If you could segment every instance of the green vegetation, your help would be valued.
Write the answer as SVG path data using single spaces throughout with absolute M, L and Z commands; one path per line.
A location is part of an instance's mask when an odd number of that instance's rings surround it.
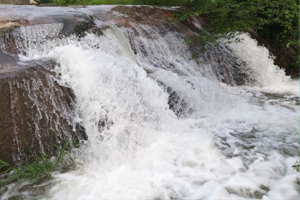
M 68 150 L 69 144 L 68 142 L 64 142 L 63 145 L 58 145 L 52 142 L 52 151 L 47 154 L 40 153 L 34 152 L 29 147 L 29 156 L 27 156 L 26 161 L 18 167 L 12 166 L 6 162 L 0 160 L 0 167 L 1 187 L 13 181 L 22 181 L 31 180 L 36 181 L 41 179 L 45 177 L 49 177 L 52 171 L 57 170 L 66 170 L 70 168 L 70 167 L 74 165 L 74 158 L 70 155 Z
M 293 62 L 294 60 L 293 66 L 298 68 L 299 64 L 299 0 L 232 0 L 190 0 L 186 13 L 180 16 L 179 19 L 184 19 L 192 15 L 198 16 L 201 15 L 208 19 L 210 26 L 200 33 L 201 37 L 201 40 L 215 43 L 219 38 L 224 37 L 232 41 L 232 40 L 237 32 L 245 32 L 250 31 L 254 32 L 264 39 L 271 48 L 275 54 L 283 54 L 290 57 Z
M 300 163 L 298 162 L 296 162 L 293 166 L 294 169 L 298 172 L 300 172 Z

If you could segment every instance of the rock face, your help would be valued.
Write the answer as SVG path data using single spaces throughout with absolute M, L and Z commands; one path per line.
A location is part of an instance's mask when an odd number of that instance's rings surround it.
M 73 11 L 66 13 L 50 13 L 46 16 L 39 16 L 40 13 L 31 19 L 30 20 L 22 18 L 20 19 L 5 19 L 0 21 L 0 35 L 1 49 L 11 54 L 17 54 L 21 53 L 26 55 L 25 49 L 27 48 L 28 43 L 33 43 L 44 42 L 40 40 L 44 40 L 62 37 L 66 37 L 71 35 L 75 35 L 79 37 L 84 36 L 86 32 L 90 32 L 98 34 L 101 34 L 101 30 L 96 27 L 92 17 L 87 15 L 83 13 Z
M 1 111 L 0 122 L 0 159 L 14 165 L 22 164 L 30 150 L 39 153 L 46 153 L 50 150 L 53 143 L 52 133 L 56 141 L 63 141 L 67 140 L 72 141 L 80 139 L 87 139 L 84 130 L 75 130 L 79 126 L 72 123 L 75 98 L 71 89 L 62 86 L 55 80 L 59 77 L 52 71 L 56 63 L 50 60 L 44 61 L 38 60 L 27 62 L 21 62 L 18 58 L 18 54 L 27 55 L 28 42 L 41 42 L 34 37 L 39 36 L 47 38 L 56 38 L 68 36 L 73 34 L 79 37 L 84 36 L 86 31 L 101 34 L 101 30 L 96 27 L 92 17 L 85 14 L 74 11 L 65 13 L 57 12 L 50 12 L 47 16 L 42 12 L 33 13 L 36 7 L 23 7 L 5 6 L 2 10 L 14 8 L 20 8 L 19 14 L 28 11 L 34 15 L 28 14 L 25 16 L 0 16 L 0 107 Z M 55 31 L 52 28 L 60 28 Z
M 57 140 L 67 140 L 76 137 L 72 129 L 72 111 L 74 103 L 74 97 L 70 89 L 59 85 L 55 80 L 55 75 L 51 70 L 55 64 L 51 61 L 41 61 L 33 63 L 25 63 L 7 62 L 1 64 L 0 75 L 0 89 L 1 99 L 0 103 L 1 115 L 1 119 L 0 127 L 1 131 L 0 138 L 0 145 L 1 159 L 11 164 L 17 164 L 25 158 L 30 149 L 35 152 L 48 152 L 51 146 L 52 132 Z
M 151 43 L 154 43 L 158 40 L 157 35 L 167 36 L 170 33 L 176 33 L 182 38 L 182 42 L 187 38 L 198 36 L 199 31 L 201 31 L 203 26 L 209 26 L 206 20 L 200 16 L 198 17 L 190 17 L 182 22 L 176 21 L 169 23 L 173 15 L 181 13 L 180 9 L 171 8 L 169 9 L 147 6 L 133 6 L 129 7 L 117 6 L 107 12 L 111 17 L 109 22 L 125 30 L 126 37 L 129 41 L 132 49 L 139 60 L 147 59 L 151 64 L 157 68 L 163 68 L 171 71 L 174 70 L 174 63 L 167 58 L 159 57 L 159 55 L 153 55 L 155 51 L 151 49 Z M 190 44 L 187 44 L 187 51 L 191 52 L 191 54 L 196 56 L 193 59 L 197 63 L 200 69 L 203 65 L 212 66 L 210 70 L 212 76 L 216 77 L 220 81 L 230 85 L 242 85 L 246 83 L 247 75 L 241 71 L 240 66 L 244 63 L 238 63 L 236 58 L 234 58 L 226 52 L 225 47 L 208 47 L 209 51 L 203 51 L 204 44 L 198 41 L 194 41 Z M 145 38 L 150 39 L 146 43 Z M 176 71 L 176 73 L 185 73 L 183 72 Z M 93 17 L 99 18 L 97 14 Z M 172 46 L 173 41 L 169 41 Z M 187 52 L 180 52 L 183 54 Z M 191 57 L 187 59 L 192 59 L 192 56 Z
M 34 3 L 30 0 L 0 0 L 0 3 L 3 4 L 8 4 L 23 5 L 31 5 L 29 4 Z

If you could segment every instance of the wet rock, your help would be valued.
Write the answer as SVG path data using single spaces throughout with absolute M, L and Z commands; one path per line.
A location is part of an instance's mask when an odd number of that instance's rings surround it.
M 103 9 L 102 7 L 80 8 L 68 8 L 64 9 L 58 8 L 53 8 L 54 12 L 49 8 L 43 7 L 39 9 L 33 8 L 26 10 L 19 8 L 13 9 L 13 14 L 4 17 L 0 17 L 0 36 L 2 31 L 2 37 L 0 37 L 0 41 L 3 44 L 1 49 L 12 54 L 27 54 L 19 47 L 27 44 L 19 33 L 23 26 L 31 27 L 48 24 L 48 30 L 53 30 L 50 24 L 61 24 L 62 28 L 55 36 L 52 31 L 47 31 L 52 35 L 46 37 L 56 37 L 69 36 L 73 34 L 79 37 L 83 36 L 88 32 L 100 34 L 102 33 L 101 29 L 105 29 L 109 26 L 116 26 L 125 29 L 125 34 L 136 57 L 141 59 L 151 57 L 150 62 L 155 67 L 171 70 L 175 69 L 172 62 L 167 59 L 161 58 L 162 62 L 157 62 L 157 57 L 153 55 L 153 51 L 149 51 L 148 45 L 139 40 L 137 36 L 150 39 L 157 40 L 156 35 L 165 35 L 174 32 L 186 39 L 190 37 L 196 37 L 203 27 L 209 26 L 209 23 L 202 17 L 191 17 L 182 22 L 177 21 L 169 24 L 168 20 L 172 20 L 172 16 L 181 12 L 178 8 L 168 9 L 150 6 L 113 6 L 108 9 Z M 237 66 L 234 59 L 229 60 L 230 55 L 224 55 L 224 51 L 220 48 L 210 47 L 209 53 L 206 53 L 201 50 L 202 45 L 199 40 L 187 45 L 188 50 L 195 56 L 194 60 L 199 64 L 199 69 L 204 65 L 210 65 L 215 74 L 222 82 L 232 85 L 241 85 L 245 84 L 246 74 L 241 74 L 237 68 L 232 71 L 232 66 Z M 20 15 L 19 12 L 27 12 L 28 14 Z M 147 27 L 150 27 L 155 30 L 151 32 Z M 29 12 L 33 15 L 29 18 Z M 182 73 L 177 71 L 175 73 Z
M 156 68 L 160 68 L 180 74 L 184 75 L 185 72 L 176 69 L 174 60 L 154 55 L 150 44 L 144 41 L 146 37 L 149 42 L 153 40 L 154 44 L 157 40 L 157 35 L 164 36 L 170 33 L 175 33 L 182 38 L 181 42 L 189 38 L 197 38 L 199 32 L 201 32 L 204 27 L 210 26 L 209 22 L 203 17 L 191 17 L 181 22 L 179 21 L 169 22 L 172 18 L 174 14 L 178 14 L 181 12 L 180 8 L 167 9 L 148 6 L 134 6 L 130 7 L 118 6 L 111 9 L 108 14 L 115 18 L 112 23 L 123 29 L 125 28 L 125 34 L 128 39 L 132 49 L 138 60 L 146 60 Z M 196 62 L 200 68 L 210 66 L 211 68 L 212 76 L 217 77 L 218 80 L 229 85 L 243 85 L 247 83 L 248 75 L 242 72 L 244 69 L 242 63 L 238 63 L 236 58 L 234 58 L 225 47 L 217 46 L 204 42 L 200 39 L 196 39 L 192 42 L 186 44 L 187 51 L 191 53 L 190 59 Z M 182 108 L 175 109 L 174 105 L 178 103 L 175 97 L 178 94 L 172 94 L 169 103 L 171 106 L 172 110 L 176 110 L 177 115 L 180 115 Z M 168 41 L 170 43 L 170 51 L 177 51 L 172 48 L 172 41 Z
M 173 111 L 176 115 L 176 116 L 180 118 L 180 117 L 184 115 L 184 111 L 186 110 L 187 106 L 187 104 L 185 100 L 177 92 L 172 89 L 172 87 L 168 86 L 162 82 L 161 81 L 157 81 L 160 86 L 169 94 L 168 101 L 169 109 Z
M 0 50 L 0 55 L 1 65 L 7 64 L 10 63 L 15 63 L 20 60 L 15 56 L 11 55 Z
M 85 128 L 81 125 L 80 124 L 76 124 L 75 129 L 76 127 L 76 134 L 78 138 L 79 141 L 88 140 L 88 136 L 87 136 Z
M 7 20 L 9 21 L 1 21 L 0 24 L 0 44 L 1 42 L 0 48 L 5 51 L 8 52 L 14 53 L 15 55 L 20 52 L 19 51 L 15 43 L 15 40 L 11 35 L 14 29 L 21 26 L 20 22 L 15 20 L 13 21 Z M 2 61 L 1 62 L 2 64 Z
M 8 200 L 14 200 L 18 199 L 19 200 L 25 200 L 26 198 L 26 196 L 22 194 L 20 195 L 14 195 L 8 198 Z
M 1 131 L 0 138 L 0 159 L 13 165 L 20 164 L 25 159 L 30 148 L 32 152 L 42 153 L 46 153 L 50 151 L 53 143 L 52 138 L 60 138 L 60 140 L 70 140 L 77 137 L 72 130 L 72 113 L 74 102 L 74 96 L 71 89 L 61 86 L 57 83 L 55 74 L 52 70 L 55 63 L 52 61 L 37 61 L 34 63 L 30 62 L 24 63 L 17 63 L 13 62 L 0 65 L 0 107 L 1 111 L 0 122 L 0 127 Z
M 0 0 L 0 3 L 3 4 L 7 4 L 22 5 L 30 5 L 31 4 L 31 0 Z
M 247 71 L 246 63 L 241 61 L 237 58 L 234 58 L 230 61 L 226 61 L 226 58 L 219 54 L 218 61 L 218 65 L 219 66 L 214 69 L 215 71 L 221 79 L 222 82 L 231 85 L 237 85 L 237 86 L 249 84 L 254 82 L 256 81 L 252 78 L 248 76 Z
M 129 7 L 123 6 L 117 6 L 113 8 L 107 14 L 113 18 L 112 23 L 119 27 L 126 27 L 132 29 L 136 35 L 139 35 L 139 31 L 136 30 L 136 27 L 143 31 L 143 25 L 154 27 L 161 27 L 157 30 L 162 34 L 166 34 L 170 31 L 178 31 L 188 36 L 193 36 L 193 33 L 191 31 L 192 26 L 187 26 L 188 23 L 184 23 L 177 21 L 170 23 L 169 24 L 170 20 L 174 14 L 178 14 L 181 12 L 176 9 L 166 9 L 157 7 L 149 6 L 133 6 Z M 144 30 L 143 36 L 151 38 L 151 34 Z
M 1 21 L 0 24 L 0 37 L 2 37 L 7 33 L 11 32 L 15 27 L 17 27 L 21 26 L 20 22 L 16 21 L 5 21 L 7 22 Z
M 107 115 L 105 114 L 103 115 L 101 115 L 97 125 L 98 132 L 102 133 L 105 129 L 109 130 L 110 128 L 113 124 L 114 123 L 110 120 L 109 120 Z
M 170 109 L 177 115 L 175 116 L 181 117 L 184 113 L 184 111 L 187 107 L 187 105 L 185 101 L 176 91 L 172 91 L 171 87 L 169 90 L 170 90 L 168 101 L 169 109 Z
M 80 12 L 71 11 L 73 12 L 53 13 L 47 15 L 45 20 L 45 15 L 43 16 L 38 15 L 29 20 L 24 18 L 18 19 L 10 19 L 0 20 L 0 41 L 1 45 L 0 48 L 4 51 L 16 55 L 21 53 L 26 55 L 27 54 L 21 50 L 27 45 L 27 43 L 33 41 L 29 41 L 23 33 L 24 31 L 27 32 L 31 31 L 29 27 L 32 27 L 32 29 L 36 29 L 41 34 L 35 36 L 43 38 L 39 42 L 39 38 L 35 38 L 34 43 L 43 42 L 44 37 L 47 37 L 47 39 L 53 38 L 57 38 L 66 37 L 72 35 L 76 35 L 77 37 L 81 37 L 85 36 L 87 32 L 94 33 L 99 35 L 103 34 L 102 33 L 101 29 L 96 26 L 94 22 L 93 17 Z M 55 29 L 57 24 L 62 25 L 62 30 L 55 32 L 54 30 L 52 33 L 51 29 Z M 21 27 L 27 27 L 25 30 Z
M 85 36 L 86 32 L 89 32 L 97 34 L 102 34 L 102 33 L 101 29 L 97 28 L 94 22 L 94 21 L 93 17 L 80 12 L 76 12 L 75 11 L 71 12 L 58 14 L 53 14 L 48 17 L 50 17 L 54 19 L 57 23 L 62 23 L 64 24 L 63 28 L 61 32 L 61 35 L 65 36 L 69 36 L 73 34 L 74 34 L 79 37 L 81 37 Z

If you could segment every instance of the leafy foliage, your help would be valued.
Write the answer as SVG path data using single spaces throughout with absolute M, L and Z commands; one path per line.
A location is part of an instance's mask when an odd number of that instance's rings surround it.
M 69 5 L 73 5 L 80 4 L 80 0 L 54 0 L 52 1 L 58 5 L 65 6 Z
M 52 2 L 52 0 L 33 0 L 39 4 L 53 3 Z
M 300 172 L 300 163 L 298 162 L 296 162 L 293 166 L 294 169 L 298 172 Z
M 211 26 L 207 27 L 206 31 L 202 31 L 201 35 L 204 36 L 204 40 L 212 42 L 216 42 L 217 38 L 225 37 L 230 40 L 233 40 L 235 32 L 242 32 L 252 30 L 258 34 L 274 49 L 283 49 L 294 57 L 294 60 L 298 60 L 299 48 L 299 2 L 296 0 L 219 0 L 190 0 L 188 11 L 179 17 L 179 19 L 184 19 L 191 15 L 197 16 L 201 15 L 205 17 L 209 20 Z

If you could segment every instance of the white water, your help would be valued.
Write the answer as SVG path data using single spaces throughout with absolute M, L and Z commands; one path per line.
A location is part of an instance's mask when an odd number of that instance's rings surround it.
M 261 87 L 265 91 L 282 93 L 283 92 L 292 93 L 297 96 L 299 93 L 299 81 L 291 80 L 290 77 L 286 76 L 284 70 L 279 68 L 278 66 L 274 65 L 273 60 L 274 59 L 266 48 L 258 45 L 256 40 L 251 39 L 249 35 L 244 34 L 239 36 L 243 43 L 232 43 L 228 45 L 239 58 L 247 64 L 247 66 L 251 66 L 251 75 L 256 81 L 255 85 L 250 85 L 259 91 Z
M 244 44 L 233 44 L 229 46 L 240 59 L 247 63 L 246 67 L 253 75 L 256 82 L 242 87 L 227 86 L 214 77 L 211 68 L 215 66 L 205 64 L 199 67 L 195 61 L 189 61 L 190 55 L 187 48 L 181 42 L 181 37 L 173 33 L 164 36 L 156 35 L 156 41 L 139 36 L 136 40 L 148 47 L 149 56 L 142 58 L 134 54 L 120 29 L 106 29 L 104 36 L 100 37 L 90 34 L 79 40 L 75 38 L 63 39 L 59 46 L 37 51 L 30 50 L 30 58 L 48 57 L 57 60 L 56 72 L 61 74 L 60 84 L 73 88 L 77 101 L 77 114 L 76 121 L 85 127 L 89 138 L 88 143 L 83 149 L 82 155 L 76 158 L 77 166 L 75 170 L 64 173 L 53 173 L 52 187 L 48 189 L 44 199 L 238 199 L 248 198 L 269 199 L 299 199 L 299 190 L 296 183 L 297 174 L 291 166 L 299 159 L 298 100 L 299 96 L 297 83 L 284 76 L 272 63 L 265 48 L 260 47 L 245 34 Z M 168 108 L 168 94 L 156 81 L 162 82 L 174 90 L 186 104 L 182 115 L 178 117 Z M 105 121 L 105 128 L 98 128 L 99 121 Z M 11 195 L 9 190 L 2 198 Z M 152 71 L 148 75 L 144 69 Z M 155 41 L 160 45 L 155 47 Z

